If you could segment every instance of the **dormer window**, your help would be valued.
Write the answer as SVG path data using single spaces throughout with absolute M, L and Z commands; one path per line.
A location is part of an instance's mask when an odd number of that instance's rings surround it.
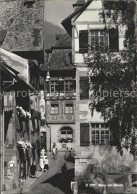
M 81 30 L 79 33 L 79 53 L 88 53 L 88 51 L 96 51 L 100 50 L 105 51 L 109 49 L 111 53 L 112 52 L 118 52 L 119 50 L 119 42 L 118 29 L 116 28 L 111 28 L 113 29 L 105 30 L 89 30 L 91 31 L 85 30 Z
M 26 6 L 28 8 L 32 8 L 34 4 L 34 0 L 25 0 L 24 2 L 24 6 Z

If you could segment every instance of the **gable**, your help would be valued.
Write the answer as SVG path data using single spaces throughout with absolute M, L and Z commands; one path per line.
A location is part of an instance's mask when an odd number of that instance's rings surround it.
M 102 10 L 102 2 L 101 0 L 95 1 L 95 0 L 91 2 L 83 12 L 74 19 L 72 21 L 80 23 L 78 22 L 88 22 L 93 23 L 100 22 L 99 12 Z

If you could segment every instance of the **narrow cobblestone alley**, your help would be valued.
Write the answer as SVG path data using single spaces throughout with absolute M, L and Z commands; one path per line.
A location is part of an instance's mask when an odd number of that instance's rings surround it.
M 31 187 L 26 189 L 24 183 L 23 194 L 54 194 L 52 193 L 61 194 L 71 194 L 70 186 L 70 182 L 73 178 L 74 168 L 74 164 L 69 162 L 66 162 L 64 159 L 64 153 L 58 153 L 57 159 L 52 159 L 52 157 L 51 153 L 48 153 L 49 165 L 49 173 L 44 173 Z M 61 167 L 65 162 L 66 164 L 68 169 L 67 176 L 68 177 L 66 181 L 62 180 L 61 175 Z

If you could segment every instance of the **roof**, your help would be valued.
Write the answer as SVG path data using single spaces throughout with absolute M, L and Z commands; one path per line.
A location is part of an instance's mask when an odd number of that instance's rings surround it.
M 71 48 L 72 46 L 72 41 L 70 36 L 67 32 L 65 35 L 61 36 L 61 38 L 56 42 L 55 47 L 58 48 Z M 54 47 L 53 46 L 53 48 L 54 48 Z
M 5 72 L 9 77 L 13 78 L 18 82 L 13 83 L 15 84 L 10 86 L 10 88 L 8 85 L 8 90 L 14 90 L 18 88 L 15 86 L 19 85 L 19 88 L 26 88 L 32 90 L 30 91 L 35 91 L 35 89 L 32 85 L 28 83 L 16 74 L 19 74 L 19 72 L 18 72 L 14 69 L 8 65 L 3 61 L 1 57 L 0 58 L 1 61 L 0 66 L 3 72 Z M 4 90 L 7 91 L 6 87 Z
M 78 14 L 83 12 L 93 0 L 90 0 L 88 1 L 81 7 L 77 9 L 76 10 L 76 11 L 71 14 L 66 18 L 63 20 L 61 24 L 63 25 L 63 26 L 71 36 L 72 32 L 71 28 L 72 29 L 71 23 L 71 19 Z
M 72 43 L 70 35 L 67 32 L 65 35 L 61 36 L 61 38 L 56 42 L 55 46 L 51 47 L 51 50 L 46 50 L 47 53 L 51 53 L 51 55 L 48 62 L 43 67 L 42 69 L 45 70 L 68 70 L 73 69 L 73 67 L 71 63 L 72 59 Z
M 16 0 L 11 1 L 7 0 L 8 1 L 2 1 L 0 4 L 0 30 L 5 30 L 7 31 L 6 36 L 3 42 L 2 47 L 4 49 L 10 51 L 27 51 L 31 50 L 38 51 L 43 49 L 43 16 L 44 12 L 43 5 L 43 1 L 39 0 L 35 0 L 34 2 L 34 6 L 31 7 L 33 8 L 29 8 L 24 4 L 24 0 L 20 1 Z
M 73 67 L 71 63 L 71 49 L 56 49 L 52 51 L 52 54 L 51 58 L 50 58 L 48 63 L 46 63 L 46 65 L 41 69 L 44 70 L 68 70 L 73 69 Z
M 77 0 L 77 2 L 72 5 L 75 6 L 84 5 L 85 4 L 85 0 Z

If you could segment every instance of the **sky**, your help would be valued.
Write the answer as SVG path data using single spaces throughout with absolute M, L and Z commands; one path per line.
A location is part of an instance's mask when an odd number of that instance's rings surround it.
M 73 4 L 77 1 L 75 0 L 48 0 L 46 1 L 45 2 L 45 14 L 44 18 L 48 21 L 54 24 L 59 26 L 59 27 L 63 28 L 61 24 L 62 20 L 63 20 L 72 13 L 73 13 L 73 9 L 72 4 Z

